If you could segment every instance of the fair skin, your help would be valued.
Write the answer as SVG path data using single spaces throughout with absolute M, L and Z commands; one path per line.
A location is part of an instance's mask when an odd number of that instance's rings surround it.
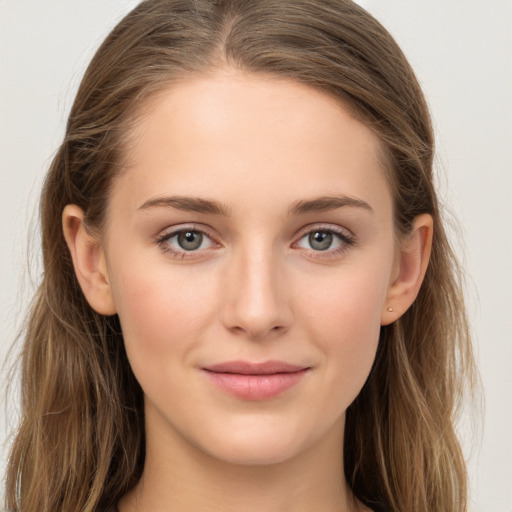
M 342 469 L 345 412 L 364 384 L 374 360 L 381 326 L 395 321 L 415 300 L 428 262 L 433 223 L 427 214 L 417 218 L 410 234 L 398 240 L 393 229 L 391 196 L 375 135 L 334 100 L 301 84 L 225 70 L 176 85 L 152 100 L 132 135 L 127 166 L 112 188 L 104 233 L 95 237 L 84 227 L 82 210 L 70 204 L 63 213 L 64 230 L 80 284 L 91 306 L 102 315 L 119 314 L 130 364 L 145 394 L 147 456 L 142 481 L 120 503 L 120 512 L 240 511 L 348 511 L 366 510 L 350 494 Z M 272 361 L 294 366 L 286 376 L 263 376 L 255 365 Z M 253 365 L 244 377 L 215 367 L 235 360 Z

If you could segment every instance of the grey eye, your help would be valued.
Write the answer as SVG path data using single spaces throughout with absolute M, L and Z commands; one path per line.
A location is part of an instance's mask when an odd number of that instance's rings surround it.
M 164 253 L 168 253 L 177 258 L 181 259 L 197 257 L 201 256 L 202 251 L 214 248 L 216 245 L 213 239 L 205 232 L 194 227 L 185 227 L 180 229 L 176 229 L 170 233 L 163 234 L 157 242 Z
M 201 232 L 193 231 L 182 231 L 176 235 L 178 244 L 183 250 L 190 251 L 198 250 L 201 246 L 203 241 L 203 235 Z
M 324 251 L 330 248 L 332 244 L 333 240 L 333 234 L 329 232 L 323 231 L 317 231 L 311 232 L 308 236 L 308 241 L 311 248 L 318 251 Z
M 320 227 L 316 229 L 313 229 L 303 235 L 295 246 L 317 253 L 323 252 L 327 254 L 333 254 L 353 244 L 353 239 L 350 238 L 350 235 L 343 232 L 338 228 L 328 228 Z

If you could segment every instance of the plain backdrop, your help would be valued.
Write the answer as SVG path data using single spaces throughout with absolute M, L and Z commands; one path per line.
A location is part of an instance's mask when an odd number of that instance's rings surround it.
M 471 474 L 472 510 L 479 512 L 512 512 L 512 126 L 512 0 L 360 0 L 362 4 L 390 30 L 409 58 L 425 90 L 432 111 L 437 133 L 439 185 L 445 202 L 460 224 L 461 232 L 454 232 L 454 242 L 468 272 L 467 298 L 485 397 L 485 414 L 466 415 L 460 427 Z M 28 244 L 30 226 L 34 224 L 37 200 L 42 179 L 63 134 L 66 117 L 85 66 L 102 39 L 120 18 L 138 2 L 131 0 L 0 0 L 0 326 L 0 364 L 5 358 L 32 291 L 31 280 L 37 280 L 39 250 L 35 223 L 34 243 Z M 8 431 L 15 424 L 15 403 L 3 408 L 3 397 L 0 412 L 0 471 L 3 475 Z M 35 269 L 30 276 L 26 270 L 29 259 Z M 2 388 L 7 379 L 2 373 Z

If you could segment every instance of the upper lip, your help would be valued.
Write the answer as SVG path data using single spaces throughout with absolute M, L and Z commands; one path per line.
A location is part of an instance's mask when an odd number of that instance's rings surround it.
M 291 373 L 301 371 L 309 368 L 310 367 L 292 364 L 280 361 L 269 361 L 258 363 L 243 361 L 229 361 L 204 367 L 204 370 L 217 373 L 228 373 L 248 375 L 267 375 L 279 373 Z

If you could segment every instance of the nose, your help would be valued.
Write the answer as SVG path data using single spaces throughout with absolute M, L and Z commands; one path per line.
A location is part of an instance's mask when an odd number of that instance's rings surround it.
M 251 250 L 242 250 L 234 254 L 229 266 L 227 280 L 224 287 L 225 299 L 223 309 L 223 319 L 225 327 L 235 333 L 243 334 L 251 339 L 264 339 L 269 336 L 286 332 L 292 324 L 292 313 L 289 302 L 290 290 L 287 284 L 285 274 L 280 267 L 279 259 L 270 248 L 261 247 L 257 250 L 253 244 Z

